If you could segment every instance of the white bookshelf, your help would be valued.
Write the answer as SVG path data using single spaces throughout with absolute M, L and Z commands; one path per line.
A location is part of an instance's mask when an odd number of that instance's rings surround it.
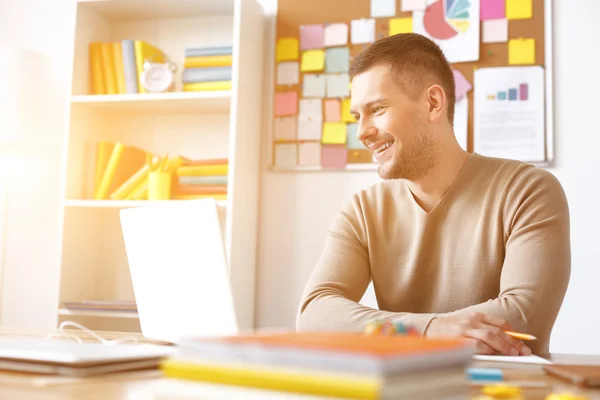
M 154 205 L 162 201 L 118 201 L 93 199 L 95 144 L 101 140 L 120 141 L 160 155 L 181 155 L 191 159 L 210 158 L 229 158 L 228 200 L 218 201 L 225 247 L 239 324 L 242 329 L 252 329 L 254 318 L 255 272 L 261 133 L 261 105 L 264 63 L 264 11 L 255 0 L 77 0 L 76 20 L 68 127 L 64 137 L 62 220 L 60 235 L 61 257 L 61 274 L 56 311 L 57 324 L 67 319 L 80 322 L 93 329 L 112 330 L 140 330 L 136 313 L 72 311 L 61 306 L 67 301 L 100 300 L 135 300 L 120 226 L 119 211 L 124 208 Z M 161 49 L 177 67 L 174 92 L 154 94 L 89 95 L 88 43 L 99 41 L 116 41 L 124 39 L 143 40 Z M 233 77 L 231 90 L 214 92 L 182 92 L 181 78 L 185 48 L 195 46 L 222 46 L 233 45 Z

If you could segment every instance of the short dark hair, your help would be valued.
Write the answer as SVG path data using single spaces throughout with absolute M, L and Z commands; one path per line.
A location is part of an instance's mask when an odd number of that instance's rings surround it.
M 399 75 L 398 83 L 410 98 L 416 99 L 425 88 L 431 84 L 439 84 L 445 91 L 448 102 L 448 120 L 453 123 L 455 103 L 455 84 L 454 77 L 451 67 L 439 46 L 429 39 L 422 35 L 414 33 L 398 34 L 377 40 L 358 55 L 352 62 L 349 73 L 351 79 L 377 65 L 389 64 L 394 72 Z

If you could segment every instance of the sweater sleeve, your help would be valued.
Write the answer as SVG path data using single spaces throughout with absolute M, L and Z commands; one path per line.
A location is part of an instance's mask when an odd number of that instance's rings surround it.
M 501 273 L 500 290 L 497 298 L 444 315 L 453 315 L 477 312 L 498 316 L 508 321 L 514 329 L 548 339 L 564 298 L 570 278 L 571 264 L 570 235 L 570 220 L 567 200 L 561 185 L 551 173 L 537 168 L 527 168 L 514 179 L 507 195 L 504 215 L 505 233 L 505 256 Z M 534 353 L 549 350 L 538 346 L 547 346 L 547 341 L 543 343 L 531 343 Z
M 363 213 L 360 201 L 355 197 L 338 215 L 329 229 L 322 253 L 309 279 L 301 300 L 296 323 L 298 330 L 344 331 L 362 332 L 368 322 L 375 319 L 390 319 L 412 325 L 424 333 L 434 314 L 397 313 L 377 310 L 359 304 L 371 280 L 369 256 L 366 241 L 367 235 L 364 224 Z

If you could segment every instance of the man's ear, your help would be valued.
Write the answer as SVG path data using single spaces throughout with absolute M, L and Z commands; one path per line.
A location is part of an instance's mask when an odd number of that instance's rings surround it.
M 427 89 L 425 93 L 428 109 L 429 121 L 432 122 L 439 120 L 444 114 L 444 109 L 446 108 L 447 100 L 445 92 L 441 86 L 437 85 L 432 85 Z

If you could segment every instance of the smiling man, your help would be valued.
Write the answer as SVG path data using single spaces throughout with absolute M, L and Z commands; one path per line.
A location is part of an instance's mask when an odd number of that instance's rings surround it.
M 560 184 L 549 172 L 525 163 L 466 153 L 458 144 L 453 131 L 455 89 L 452 71 L 442 52 L 432 41 L 418 34 L 401 34 L 379 40 L 357 56 L 351 67 L 352 88 L 351 109 L 359 123 L 358 138 L 376 156 L 381 182 L 354 195 L 332 222 L 322 254 L 303 294 L 297 317 L 297 329 L 302 330 L 337 330 L 362 332 L 369 320 L 387 319 L 412 325 L 427 337 L 462 336 L 473 341 L 479 354 L 524 355 L 548 351 L 550 335 L 565 294 L 570 276 L 570 248 L 569 213 L 566 197 Z M 371 309 L 358 303 L 372 280 L 379 308 Z M 527 345 L 507 334 L 507 329 L 536 335 L 538 340 Z

